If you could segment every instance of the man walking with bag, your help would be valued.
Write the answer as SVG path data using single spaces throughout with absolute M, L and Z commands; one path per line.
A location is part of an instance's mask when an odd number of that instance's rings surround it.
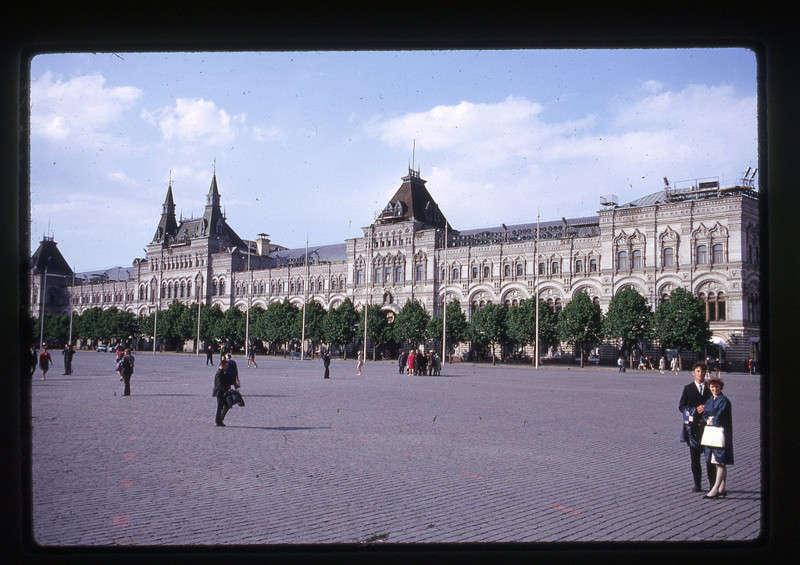
M 235 378 L 227 372 L 228 364 L 228 360 L 222 360 L 215 375 L 214 382 L 214 386 L 212 396 L 215 396 L 217 400 L 217 405 L 215 417 L 215 425 L 219 427 L 225 427 L 224 418 L 229 409 L 226 396 L 231 387 L 235 383 Z
M 711 396 L 711 391 L 705 382 L 706 370 L 706 364 L 699 362 L 693 366 L 692 373 L 695 380 L 684 387 L 679 403 L 678 409 L 683 413 L 684 422 L 681 440 L 689 445 L 691 466 L 694 482 L 693 492 L 701 492 L 701 481 L 702 477 L 701 456 L 705 451 L 700 442 L 705 424 L 702 417 L 706 402 Z M 707 463 L 706 468 L 709 483 L 713 487 L 716 477 L 716 466 Z

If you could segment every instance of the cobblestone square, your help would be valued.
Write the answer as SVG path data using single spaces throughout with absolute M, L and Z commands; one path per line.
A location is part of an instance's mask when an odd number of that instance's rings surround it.
M 693 489 L 687 447 L 678 440 L 682 422 L 677 406 L 682 387 L 692 380 L 688 370 L 678 374 L 595 368 L 446 364 L 440 377 L 399 375 L 396 362 L 366 362 L 363 376 L 356 376 L 355 360 L 333 360 L 330 379 L 324 381 L 321 361 L 258 357 L 258 368 L 246 368 L 246 358 L 237 357 L 246 406 L 231 409 L 224 428 L 214 427 L 215 400 L 211 395 L 215 367 L 206 366 L 205 356 L 137 352 L 131 397 L 123 397 L 112 354 L 82 351 L 75 354 L 73 376 L 63 376 L 57 363 L 43 382 L 38 370 L 32 381 L 32 500 L 34 541 L 44 547 L 308 544 L 414 544 L 555 542 L 670 542 L 756 540 L 763 532 L 759 377 L 738 373 L 723 375 L 733 408 L 736 464 L 729 468 L 727 500 L 704 500 Z

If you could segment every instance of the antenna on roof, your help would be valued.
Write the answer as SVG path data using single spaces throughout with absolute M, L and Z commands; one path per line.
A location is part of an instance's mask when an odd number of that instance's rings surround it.
M 665 177 L 667 176 L 663 177 L 663 181 L 666 188 L 669 188 L 670 184 L 667 177 Z
M 215 176 L 216 172 L 216 158 L 214 158 L 213 163 L 213 173 Z

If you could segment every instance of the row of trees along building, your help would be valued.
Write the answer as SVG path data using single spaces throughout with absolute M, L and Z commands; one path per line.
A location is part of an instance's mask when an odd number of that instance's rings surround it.
M 363 347 L 364 335 L 374 358 L 395 355 L 400 347 L 434 349 L 441 352 L 443 326 L 447 331 L 448 356 L 457 344 L 468 345 L 472 359 L 491 358 L 492 362 L 532 358 L 537 347 L 535 299 L 524 300 L 517 306 L 490 304 L 476 312 L 469 322 L 457 300 L 447 304 L 446 325 L 440 316 L 431 316 L 419 302 L 408 300 L 396 316 L 387 314 L 379 305 L 368 305 L 366 333 L 364 329 L 364 309 L 357 310 L 348 298 L 338 307 L 326 310 L 317 302 L 310 302 L 304 311 L 288 301 L 271 303 L 267 309 L 255 305 L 248 314 L 236 307 L 224 311 L 217 306 L 195 308 L 175 301 L 156 318 L 154 313 L 141 317 L 115 309 L 92 308 L 75 317 L 46 315 L 43 331 L 45 342 L 53 345 L 66 343 L 71 335 L 84 346 L 104 342 L 146 348 L 155 336 L 163 348 L 173 350 L 196 350 L 198 335 L 200 344 L 227 344 L 235 348 L 242 347 L 249 334 L 252 346 L 275 355 L 303 349 L 312 356 L 318 349 L 331 347 L 346 356 L 347 351 Z M 677 289 L 653 311 L 645 298 L 630 287 L 613 296 L 606 314 L 586 293 L 579 293 L 558 312 L 539 299 L 538 345 L 541 357 L 563 344 L 571 346 L 583 367 L 587 358 L 605 340 L 617 344 L 618 352 L 632 362 L 646 350 L 680 356 L 685 351 L 700 351 L 711 335 L 703 301 L 682 289 Z M 40 322 L 34 318 L 33 331 L 40 329 Z

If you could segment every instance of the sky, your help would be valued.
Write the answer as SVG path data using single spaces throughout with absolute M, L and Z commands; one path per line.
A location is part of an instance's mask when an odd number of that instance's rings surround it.
M 536 222 L 597 215 L 601 197 L 614 194 L 621 204 L 663 189 L 665 176 L 673 186 L 685 180 L 715 178 L 725 187 L 737 184 L 748 167 L 758 166 L 757 56 L 746 48 L 703 49 L 531 50 L 336 52 L 69 53 L 36 55 L 31 61 L 30 108 L 31 252 L 45 235 L 52 236 L 68 263 L 78 272 L 130 265 L 153 239 L 171 178 L 177 218 L 201 217 L 214 172 L 229 225 L 245 240 L 266 232 L 275 243 L 291 248 L 339 243 L 362 235 L 414 166 L 452 227 L 461 230 Z

